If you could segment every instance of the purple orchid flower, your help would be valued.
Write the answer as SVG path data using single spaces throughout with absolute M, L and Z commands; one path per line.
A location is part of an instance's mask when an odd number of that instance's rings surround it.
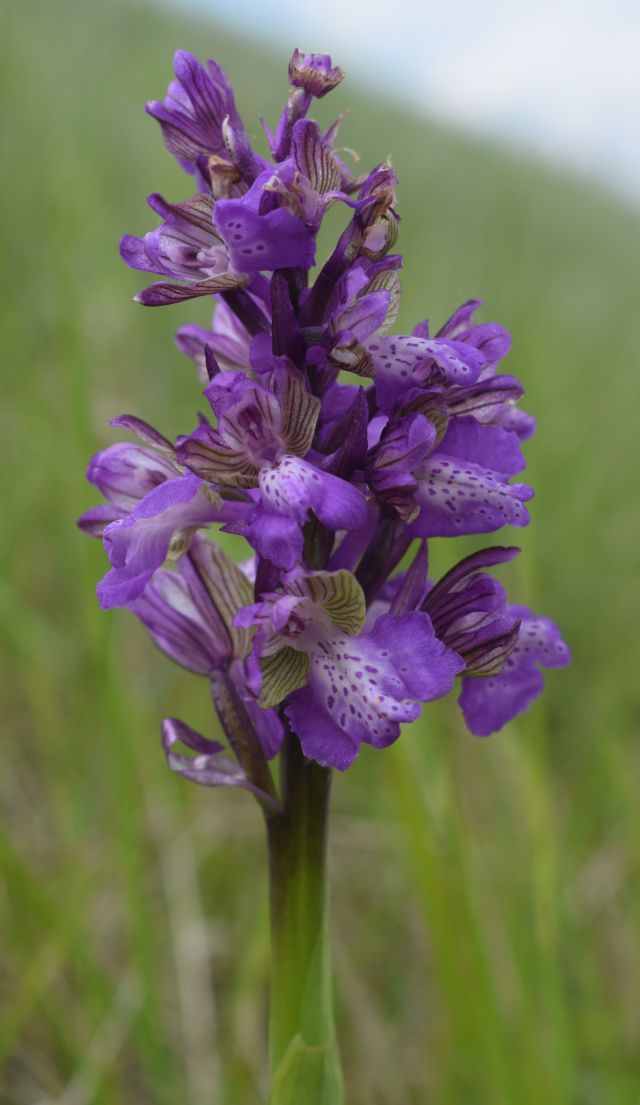
M 470 731 L 479 736 L 487 736 L 527 709 L 542 692 L 544 684 L 538 665 L 549 668 L 566 666 L 570 663 L 571 654 L 556 625 L 548 618 L 535 615 L 526 607 L 509 604 L 502 584 L 481 570 L 511 560 L 521 551 L 513 547 L 495 547 L 483 550 L 464 559 L 442 578 L 429 592 L 421 607 L 430 614 L 437 636 L 466 660 L 459 703 Z
M 417 719 L 422 704 L 448 693 L 465 662 L 436 638 L 429 616 L 417 611 L 399 618 L 386 615 L 377 620 L 371 632 L 364 635 L 365 602 L 363 593 L 350 572 L 320 573 L 310 575 L 292 574 L 283 581 L 283 593 L 264 596 L 262 602 L 237 614 L 234 625 L 257 628 L 249 682 L 264 706 L 287 701 L 285 711 L 302 744 L 304 754 L 326 766 L 344 770 L 354 761 L 363 742 L 382 749 L 398 738 L 401 723 Z
M 232 151 L 231 164 L 239 175 L 250 182 L 265 164 L 252 150 L 246 137 L 241 119 L 237 111 L 232 90 L 225 73 L 215 61 L 209 60 L 205 69 L 193 55 L 185 51 L 177 51 L 174 58 L 174 69 L 176 80 L 171 82 L 164 101 L 149 101 L 146 106 L 146 111 L 160 123 L 165 144 L 185 171 L 207 178 L 208 162 L 212 157 L 226 162 Z
M 551 619 L 534 613 L 525 606 L 514 605 L 506 607 L 506 616 L 519 620 L 519 629 L 514 646 L 501 669 L 482 678 L 463 678 L 463 687 L 459 700 L 468 727 L 476 736 L 487 736 L 500 729 L 513 718 L 526 711 L 544 689 L 544 681 L 540 668 L 557 668 L 567 666 L 571 661 L 571 652 L 561 636 L 559 628 Z
M 302 556 L 302 535 L 300 531 L 311 510 L 323 524 L 334 529 L 358 529 L 366 520 L 365 500 L 358 489 L 305 459 L 310 450 L 321 402 L 307 393 L 301 377 L 285 370 L 274 372 L 268 387 L 236 373 L 231 388 L 223 388 L 216 376 L 206 391 L 217 418 L 217 428 L 202 423 L 191 435 L 180 440 L 178 450 L 179 460 L 195 474 L 219 487 L 258 489 L 259 495 L 252 509 L 233 531 L 242 532 L 261 555 L 281 568 L 290 569 Z

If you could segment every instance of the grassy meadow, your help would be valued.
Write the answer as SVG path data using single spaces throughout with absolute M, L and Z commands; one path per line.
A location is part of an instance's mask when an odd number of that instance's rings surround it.
M 93 592 L 106 563 L 101 547 L 76 532 L 74 519 L 97 499 L 83 479 L 88 456 L 116 438 L 106 420 L 123 410 L 138 413 L 170 434 L 191 429 L 200 397 L 194 372 L 171 341 L 178 324 L 207 319 L 207 303 L 148 312 L 129 301 L 145 280 L 122 266 L 116 248 L 121 232 L 142 233 L 154 223 L 143 199 L 152 190 L 183 199 L 188 186 L 143 110 L 144 99 L 163 96 L 178 45 L 223 62 L 252 134 L 260 111 L 273 123 L 286 92 L 286 63 L 292 47 L 330 49 L 330 44 L 283 42 L 280 58 L 142 1 L 9 0 L 3 18 L 0 77 L 6 110 L 1 147 L 4 204 L 1 221 L 2 495 L 0 595 L 2 771 L 0 778 L 0 1103 L 6 1105 L 260 1105 L 265 1095 L 268 943 L 264 843 L 259 815 L 249 796 L 198 789 L 168 773 L 159 744 L 159 720 L 170 713 L 212 733 L 206 682 L 169 665 L 125 612 L 100 613 Z M 468 736 L 453 702 L 431 707 L 388 753 L 368 750 L 334 788 L 332 916 L 339 1026 L 350 1105 L 637 1105 L 640 1092 L 640 778 L 638 361 L 637 298 L 640 218 L 594 187 L 429 124 L 347 82 L 320 109 L 322 119 L 350 106 L 342 137 L 369 166 L 391 154 L 400 176 L 401 248 L 406 251 L 402 327 L 428 315 L 439 323 L 466 297 L 484 296 L 483 318 L 504 322 L 515 335 L 508 367 L 523 379 L 540 430 L 526 448 L 536 493 L 531 530 L 495 538 L 520 543 L 526 551 L 505 577 L 514 596 L 558 620 L 575 654 L 572 669 L 548 675 L 548 693 L 527 716 L 487 742 Z M 454 554 L 433 544 L 436 570 Z

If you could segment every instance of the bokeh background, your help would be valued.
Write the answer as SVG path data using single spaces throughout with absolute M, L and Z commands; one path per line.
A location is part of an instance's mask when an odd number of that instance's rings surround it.
M 0 778 L 0 1101 L 10 1105 L 249 1105 L 264 1101 L 268 945 L 263 829 L 250 797 L 195 788 L 167 772 L 158 738 L 160 718 L 172 713 L 212 733 L 206 683 L 169 665 L 125 612 L 100 613 L 93 590 L 105 566 L 102 549 L 75 531 L 74 517 L 96 500 L 83 475 L 89 454 L 116 439 L 106 420 L 127 409 L 173 434 L 191 427 L 200 387 L 171 340 L 180 322 L 207 319 L 207 303 L 148 312 L 129 302 L 142 281 L 118 260 L 117 238 L 152 226 L 143 198 L 153 190 L 181 199 L 186 184 L 141 105 L 164 94 L 176 46 L 219 59 L 230 74 L 251 133 L 259 134 L 258 114 L 275 121 L 286 93 L 286 62 L 293 46 L 337 51 L 332 43 L 258 36 L 269 14 L 233 35 L 228 10 L 201 14 L 122 0 L 8 0 L 2 26 L 2 324 L 2 499 L 0 592 L 2 771 Z M 550 675 L 545 699 L 500 735 L 482 742 L 468 736 L 453 703 L 436 704 L 385 754 L 366 749 L 353 769 L 334 783 L 333 929 L 339 1026 L 351 1105 L 637 1105 L 640 1092 L 640 761 L 638 431 L 638 271 L 640 220 L 630 187 L 617 199 L 601 163 L 599 183 L 426 118 L 401 81 L 396 95 L 364 65 L 320 109 L 321 118 L 351 106 L 342 137 L 370 166 L 391 153 L 400 178 L 401 245 L 406 251 L 402 328 L 427 315 L 439 323 L 466 297 L 485 297 L 484 318 L 504 322 L 515 334 L 508 367 L 522 378 L 540 430 L 527 447 L 530 480 L 537 489 L 531 529 L 515 535 L 526 551 L 505 578 L 514 595 L 559 621 L 575 654 L 572 669 Z M 544 8 L 539 32 L 552 40 L 556 16 Z M 468 546 L 440 550 L 434 542 L 437 568 Z

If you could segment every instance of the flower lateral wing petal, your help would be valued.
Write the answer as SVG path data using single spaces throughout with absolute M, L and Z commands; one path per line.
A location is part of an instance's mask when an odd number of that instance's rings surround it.
M 259 701 L 261 706 L 268 708 L 275 707 L 294 691 L 305 685 L 307 681 L 310 665 L 310 658 L 306 653 L 295 649 L 288 645 L 273 654 L 265 657 L 261 661 L 262 682 Z

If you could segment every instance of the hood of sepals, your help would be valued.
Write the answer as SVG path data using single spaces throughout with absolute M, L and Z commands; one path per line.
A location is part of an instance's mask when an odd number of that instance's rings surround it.
M 329 303 L 320 343 L 310 346 L 307 357 L 307 364 L 345 369 L 364 377 L 371 376 L 373 368 L 371 359 L 365 344 L 367 339 L 385 329 L 395 317 L 399 300 L 399 287 L 394 286 L 397 279 L 393 270 L 370 272 L 371 265 L 362 259 L 349 269 L 336 286 Z
M 395 188 L 398 182 L 397 175 L 390 164 L 384 163 L 375 168 L 365 180 L 359 194 L 359 201 L 354 218 L 361 229 L 361 241 L 358 249 L 362 255 L 372 260 L 380 259 L 393 247 L 397 239 L 399 219 L 396 209 L 396 195 Z
M 433 451 L 437 442 L 437 432 L 432 422 L 419 413 L 388 423 L 382 430 L 379 440 L 368 453 L 365 466 L 368 482 L 378 498 L 394 508 L 402 520 L 408 523 L 414 520 L 420 511 L 420 506 L 416 498 L 418 482 L 414 473 Z
M 498 323 L 477 323 L 473 317 L 475 311 L 482 306 L 483 300 L 470 300 L 457 309 L 449 320 L 445 322 L 436 335 L 437 338 L 457 341 L 477 348 L 485 358 L 485 372 L 508 354 L 511 348 L 512 341 L 510 333 Z
M 506 616 L 517 620 L 519 627 L 513 647 L 499 671 L 487 673 L 486 678 L 463 678 L 459 703 L 469 730 L 476 736 L 487 736 L 500 729 L 510 720 L 525 711 L 544 689 L 544 680 L 540 668 L 557 668 L 567 666 L 571 661 L 571 653 L 554 622 L 548 618 L 534 613 L 525 606 L 507 606 Z M 472 670 L 471 675 L 479 674 Z
M 123 441 L 97 453 L 91 458 L 86 472 L 88 481 L 98 488 L 105 498 L 127 512 L 149 492 L 162 483 L 179 475 L 181 470 L 172 458 L 153 448 Z
M 515 645 L 520 625 L 519 619 L 509 610 L 506 593 L 501 583 L 483 570 L 512 560 L 521 551 L 516 547 L 496 546 L 481 550 L 463 559 L 431 587 L 421 606 L 429 615 L 438 637 L 465 660 L 465 675 L 477 677 L 495 675 L 501 670 Z
M 293 126 L 290 155 L 258 179 L 254 188 L 260 187 L 263 193 L 259 200 L 259 209 L 262 213 L 274 206 L 282 205 L 309 225 L 317 229 L 324 214 L 335 201 L 342 201 L 351 206 L 356 205 L 341 188 L 341 175 L 339 167 L 330 145 L 316 123 L 308 120 L 300 120 Z
M 223 386 L 225 373 L 215 377 L 205 392 L 217 417 L 217 428 L 202 424 L 190 435 L 178 440 L 178 457 L 190 470 L 214 483 L 230 486 L 250 488 L 258 485 L 261 470 L 276 465 L 285 458 L 304 456 L 310 450 L 321 402 L 308 393 L 301 377 L 282 369 L 273 372 L 265 383 L 251 380 L 237 372 L 228 387 Z

